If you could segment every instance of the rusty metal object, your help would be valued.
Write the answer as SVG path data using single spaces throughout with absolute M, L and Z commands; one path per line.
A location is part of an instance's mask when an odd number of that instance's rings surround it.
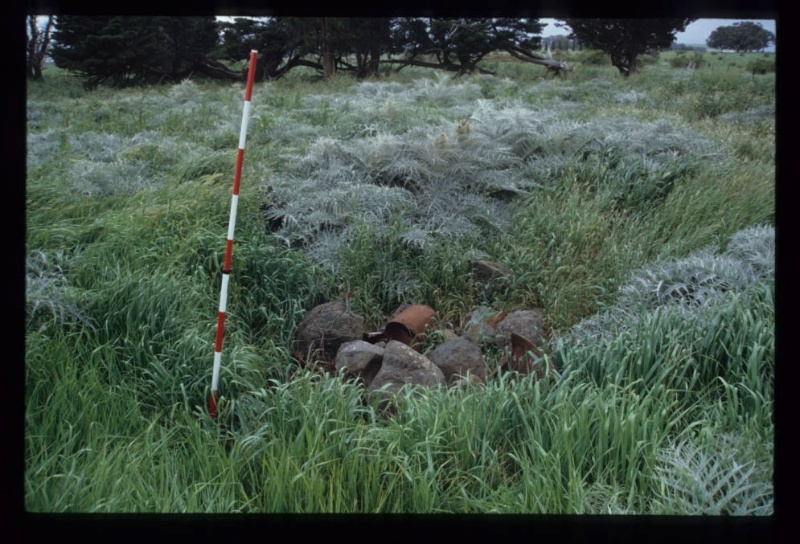
M 532 371 L 536 373 L 537 379 L 542 380 L 545 376 L 545 371 L 540 364 L 534 362 L 534 356 L 541 359 L 541 353 L 535 345 L 528 339 L 512 331 L 511 336 L 511 357 L 509 363 L 509 369 L 518 372 L 523 375 L 528 374 Z M 551 373 L 554 369 L 552 364 L 548 359 L 548 366 Z
M 435 317 L 436 311 L 432 308 L 426 305 L 413 305 L 406 308 L 386 324 L 384 332 L 386 337 L 390 340 L 396 340 L 412 347 L 418 346 L 424 339 L 426 328 L 432 325 Z
M 524 375 L 530 373 L 534 366 L 531 356 L 528 355 L 528 352 L 535 350 L 536 346 L 526 338 L 512 331 L 511 336 L 511 357 L 509 363 L 509 369 Z
M 541 364 L 534 362 L 534 357 L 541 359 L 541 352 L 535 344 L 526 338 L 516 333 L 512 332 L 510 336 L 511 338 L 510 354 L 502 357 L 497 366 L 490 376 L 493 377 L 501 371 L 508 372 L 516 372 L 522 375 L 526 375 L 534 371 L 538 381 L 545 377 L 546 373 Z M 555 369 L 551 361 L 547 360 L 552 383 L 554 380 L 554 375 Z
M 494 329 L 496 329 L 500 322 L 502 322 L 508 315 L 505 311 L 495 315 L 491 317 L 487 320 L 486 324 Z

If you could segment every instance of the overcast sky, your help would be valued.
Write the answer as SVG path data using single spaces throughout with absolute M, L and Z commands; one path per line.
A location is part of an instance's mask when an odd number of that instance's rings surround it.
M 676 43 L 693 44 L 704 44 L 713 30 L 721 26 L 729 26 L 736 22 L 745 21 L 737 19 L 700 19 L 688 25 L 686 31 L 676 34 Z M 565 33 L 565 29 L 555 26 L 555 19 L 540 19 L 544 22 L 549 23 L 543 32 L 542 36 L 556 35 Z M 764 29 L 776 34 L 776 22 L 774 19 L 770 20 L 761 20 L 747 19 L 750 21 L 761 24 Z M 773 50 L 775 47 L 769 47 L 767 51 Z

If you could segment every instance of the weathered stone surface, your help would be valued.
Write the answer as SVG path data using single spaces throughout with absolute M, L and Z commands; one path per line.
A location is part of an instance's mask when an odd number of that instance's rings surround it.
M 481 282 L 487 282 L 494 279 L 507 278 L 510 274 L 510 269 L 501 263 L 499 263 L 487 260 L 476 260 L 471 262 L 472 270 L 472 274 L 475 280 Z
M 543 318 L 541 310 L 536 309 L 532 310 L 522 310 L 509 313 L 497 326 L 495 340 L 496 345 L 500 347 L 506 347 L 510 345 L 512 332 L 524 337 L 536 346 L 540 345 L 544 340 L 546 336 L 546 332 Z
M 494 310 L 486 306 L 479 306 L 472 311 L 468 317 L 468 319 L 463 328 L 463 334 L 477 344 L 482 345 L 493 340 L 496 334 L 496 328 L 497 317 L 505 317 L 505 313 L 499 314 Z
M 444 376 L 441 370 L 437 367 L 426 357 L 417 352 L 409 346 L 397 341 L 389 341 L 385 347 L 381 369 L 373 382 L 373 389 L 377 389 L 387 383 L 393 383 L 399 385 L 407 384 L 433 386 L 444 384 Z
M 429 356 L 430 361 L 441 370 L 447 383 L 451 384 L 459 378 L 469 375 L 473 375 L 483 380 L 486 372 L 485 362 L 480 348 L 468 337 L 465 337 L 446 342 L 437 347 Z
M 417 352 L 409 346 L 401 342 L 392 340 L 388 342 L 384 350 L 382 363 L 379 371 L 372 381 L 368 389 L 371 399 L 381 399 L 381 408 L 385 409 L 392 397 L 406 385 L 434 387 L 447 383 L 441 370 L 426 357 Z M 385 391 L 377 391 L 386 385 Z
M 477 387 L 483 384 L 484 381 L 485 380 L 473 374 L 470 374 L 467 378 L 466 376 L 460 377 L 455 377 L 450 385 L 453 387 L 465 389 L 469 387 Z
M 363 380 L 365 386 L 369 387 L 375 377 L 381 368 L 384 351 L 383 347 L 360 340 L 356 340 L 342 344 L 336 356 L 335 363 L 336 372 L 344 375 L 348 377 L 359 378 Z
M 296 350 L 301 357 L 305 357 L 309 351 L 332 361 L 342 344 L 353 340 L 362 339 L 364 322 L 363 317 L 350 312 L 342 302 L 330 302 L 317 306 L 308 312 L 296 331 Z
M 460 337 L 451 329 L 445 329 L 441 331 L 445 339 L 445 341 L 449 341 L 458 339 Z
M 471 270 L 472 276 L 477 285 L 478 293 L 486 299 L 491 299 L 497 294 L 503 291 L 507 286 L 511 272 L 508 267 L 501 263 L 485 260 L 476 260 L 471 263 Z

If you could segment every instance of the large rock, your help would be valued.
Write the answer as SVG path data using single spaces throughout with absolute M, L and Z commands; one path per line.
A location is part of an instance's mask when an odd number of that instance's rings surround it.
M 371 400 L 380 399 L 380 409 L 386 409 L 395 393 L 399 392 L 404 386 L 419 386 L 434 387 L 447 384 L 443 372 L 427 358 L 402 342 L 392 340 L 388 342 L 384 350 L 381 368 L 372 381 L 368 389 Z M 387 386 L 385 390 L 379 391 L 383 386 Z
M 336 372 L 350 378 L 360 378 L 368 388 L 381 368 L 384 352 L 384 348 L 362 340 L 356 340 L 342 344 L 335 358 L 335 364 Z
M 487 306 L 479 306 L 472 311 L 462 329 L 464 335 L 477 344 L 484 345 L 488 343 L 492 343 L 497 333 L 496 328 L 498 323 L 506 317 L 507 313 L 499 312 Z
M 496 329 L 495 343 L 499 347 L 506 347 L 510 345 L 512 332 L 517 334 L 529 340 L 533 345 L 538 346 L 546 339 L 546 330 L 541 310 L 535 309 L 533 310 L 522 310 L 509 313 L 504 319 L 497 324 Z
M 437 347 L 429 356 L 430 361 L 441 370 L 447 383 L 451 385 L 461 377 L 473 376 L 481 381 L 485 378 L 486 368 L 484 359 L 481 351 L 474 341 L 467 337 L 463 337 L 458 339 L 446 342 Z
M 353 313 L 341 302 L 330 302 L 315 307 L 308 312 L 296 331 L 296 343 L 295 347 L 298 357 L 305 358 L 310 355 L 324 358 L 328 360 L 333 360 L 341 345 L 347 342 L 361 339 L 364 331 L 364 318 Z
M 510 269 L 504 264 L 487 260 L 476 260 L 471 262 L 471 274 L 477 285 L 479 294 L 485 298 L 490 299 L 507 288 L 509 278 L 511 273 Z

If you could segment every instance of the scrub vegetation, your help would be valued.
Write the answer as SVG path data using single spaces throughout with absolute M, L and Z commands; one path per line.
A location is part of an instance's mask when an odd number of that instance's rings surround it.
M 541 68 L 497 54 L 484 62 L 497 74 L 459 77 L 417 68 L 366 81 L 337 76 L 325 82 L 303 68 L 254 89 L 237 220 L 224 343 L 218 419 L 207 416 L 220 285 L 244 85 L 190 79 L 174 85 L 86 91 L 78 79 L 53 67 L 27 89 L 25 392 L 25 509 L 30 512 L 183 513 L 447 513 L 763 515 L 773 514 L 775 322 L 775 73 L 747 68 L 762 55 L 705 54 L 688 69 L 674 52 L 642 64 L 641 73 L 627 79 L 584 52 L 563 53 L 576 71 L 554 79 Z M 504 311 L 541 307 L 551 336 L 542 351 L 558 371 L 554 383 L 502 374 L 478 386 L 408 392 L 398 412 L 388 418 L 364 400 L 363 385 L 299 367 L 292 355 L 292 335 L 307 311 L 321 302 L 346 299 L 375 331 L 401 304 L 429 304 L 442 325 L 462 322 L 481 304 Z M 504 263 L 511 271 L 507 289 L 486 300 L 470 278 L 470 260 L 482 258 Z M 433 334 L 423 350 L 433 350 L 445 337 Z

